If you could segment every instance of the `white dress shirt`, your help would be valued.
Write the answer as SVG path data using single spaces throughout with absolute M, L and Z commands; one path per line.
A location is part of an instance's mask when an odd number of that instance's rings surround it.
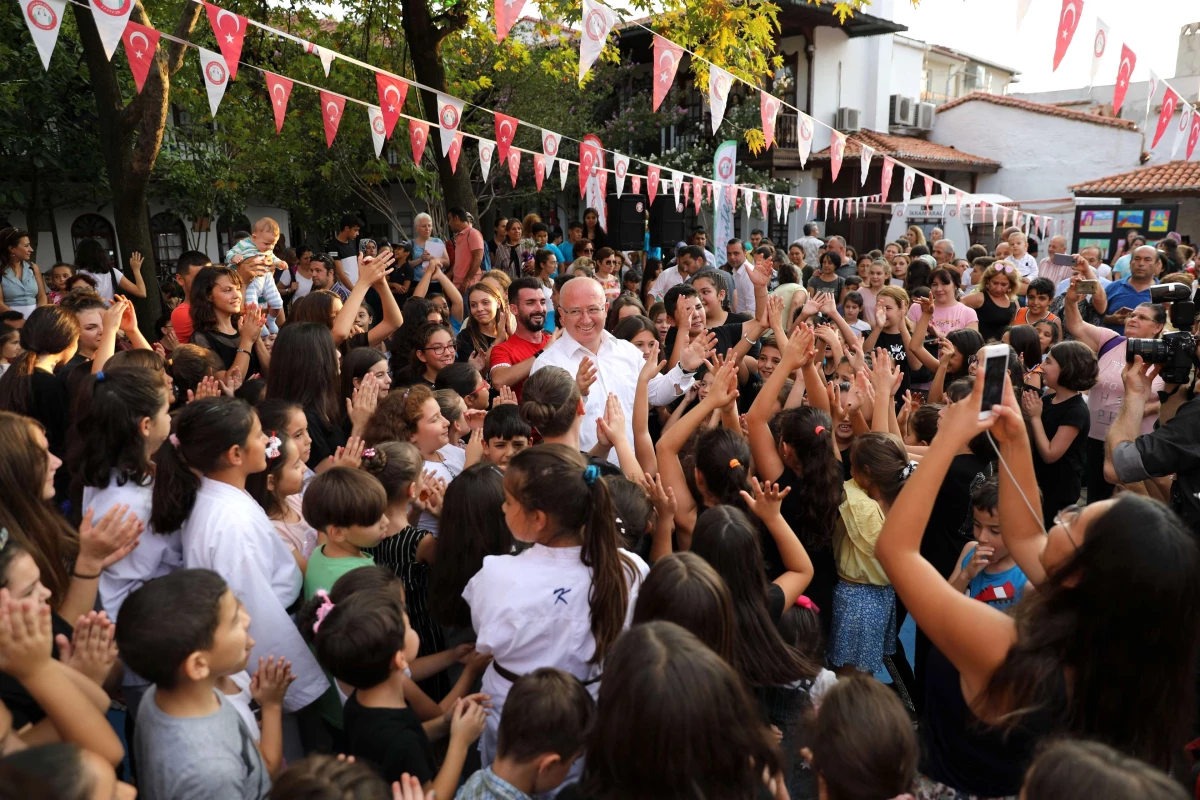
M 580 432 L 580 447 L 585 453 L 597 444 L 596 421 L 604 415 L 608 394 L 616 394 L 625 413 L 628 439 L 633 442 L 633 410 L 639 373 L 645 364 L 643 353 L 632 343 L 617 338 L 607 331 L 602 331 L 602 339 L 598 352 L 594 353 L 571 337 L 565 330 L 562 336 L 543 350 L 532 366 L 530 374 L 549 366 L 556 366 L 565 370 L 573 377 L 577 374 L 580 363 L 585 356 L 591 359 L 596 368 L 597 377 L 584 400 L 585 413 Z M 668 373 L 655 375 L 648 383 L 648 399 L 652 406 L 666 405 L 692 386 L 695 377 L 683 373 L 677 363 Z
M 1010 256 L 1007 260 L 1011 261 L 1025 280 L 1031 280 L 1038 277 L 1039 273 L 1037 260 L 1027 252 L 1021 259 L 1017 259 Z
M 756 317 L 755 285 L 750 278 L 750 273 L 753 269 L 753 264 L 747 260 L 734 274 L 733 278 L 736 291 L 736 300 L 734 312 L 747 314 L 752 317 Z
M 654 282 L 651 287 L 650 292 L 657 300 L 662 300 L 669 289 L 684 282 L 684 276 L 680 274 L 678 268 L 673 266 L 665 269 L 661 272 Z

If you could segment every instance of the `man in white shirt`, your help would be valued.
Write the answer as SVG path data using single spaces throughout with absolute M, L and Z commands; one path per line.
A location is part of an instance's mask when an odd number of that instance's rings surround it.
M 1035 258 L 1028 253 L 1028 237 L 1020 231 L 1014 231 L 1009 235 L 1007 240 L 1011 248 L 1011 255 L 1006 259 L 1012 262 L 1021 276 L 1020 286 L 1018 288 L 1018 295 L 1024 295 L 1031 280 L 1039 275 L 1037 262 Z
M 805 265 L 815 270 L 818 268 L 818 256 L 820 248 L 824 246 L 824 242 L 815 236 L 818 230 L 816 223 L 809 222 L 804 225 L 803 232 L 805 235 L 794 243 L 799 245 L 803 251 L 804 257 Z
M 931 246 L 945 239 L 943 230 L 939 227 L 934 227 L 930 232 L 928 239 Z
M 703 251 L 703 255 L 706 265 L 713 268 L 717 268 L 721 265 L 713 252 L 707 250 L 707 234 L 705 229 L 701 227 L 694 228 L 692 239 L 692 245 L 698 247 Z
M 580 448 L 589 452 L 597 443 L 596 420 L 604 416 L 608 395 L 615 394 L 624 409 L 629 442 L 633 441 L 633 409 L 639 374 L 645 363 L 642 352 L 630 342 L 618 339 L 604 329 L 606 312 L 604 291 L 600 283 L 591 278 L 577 277 L 564 284 L 560 293 L 560 303 L 564 332 L 559 339 L 544 349 L 531 368 L 531 374 L 548 366 L 558 366 L 573 375 L 579 374 L 580 363 L 586 358 L 595 366 L 596 378 L 584 400 L 585 413 L 580 432 Z M 705 349 L 707 336 L 685 347 L 679 360 L 667 373 L 656 375 L 648 384 L 648 398 L 651 406 L 666 405 L 694 384 L 694 374 L 709 354 Z
M 668 290 L 674 286 L 686 281 L 702 267 L 705 258 L 703 249 L 696 246 L 690 246 L 680 249 L 676 259 L 676 266 L 667 268 L 662 271 L 651 287 L 650 292 L 657 300 L 662 300 Z

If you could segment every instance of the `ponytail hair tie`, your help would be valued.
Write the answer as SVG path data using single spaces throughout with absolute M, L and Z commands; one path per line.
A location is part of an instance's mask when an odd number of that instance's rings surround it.
M 826 427 L 822 425 L 817 425 L 814 429 L 814 434 L 818 436 L 826 430 Z
M 818 607 L 810 598 L 805 595 L 800 595 L 796 600 L 795 605 L 808 609 L 818 614 L 820 613 Z
M 321 589 L 316 592 L 316 597 L 320 599 L 321 603 L 316 610 L 316 620 L 313 625 L 313 630 L 314 634 L 318 632 L 320 626 L 328 615 L 334 608 L 335 606 L 326 590 Z
M 168 438 L 169 441 L 177 450 L 180 446 L 180 440 L 176 434 L 171 433 Z
M 914 461 L 909 461 L 905 466 L 900 469 L 900 477 L 901 481 L 905 481 L 910 478 L 917 468 L 918 462 Z
M 742 466 L 740 461 L 736 458 L 732 458 L 729 463 L 729 468 L 734 469 Z
M 102 370 L 96 373 L 95 378 L 98 383 L 103 383 L 106 378 L 105 374 Z
M 588 486 L 592 486 L 596 481 L 600 474 L 600 471 L 598 467 L 594 465 L 588 465 L 583 472 L 583 480 Z

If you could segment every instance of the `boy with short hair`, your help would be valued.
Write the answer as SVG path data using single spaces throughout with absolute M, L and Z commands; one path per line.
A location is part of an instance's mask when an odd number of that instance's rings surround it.
M 226 254 L 226 262 L 237 270 L 245 288 L 244 301 L 245 305 L 258 305 L 265 303 L 268 309 L 268 328 L 271 333 L 278 333 L 277 323 L 285 322 L 282 299 L 275 284 L 274 273 L 277 263 L 273 250 L 280 237 L 280 229 L 278 223 L 270 217 L 263 217 L 256 222 L 250 235 L 234 244 Z
M 1047 278 L 1039 277 L 1031 280 L 1027 288 L 1026 296 L 1027 306 L 1017 309 L 1012 325 L 1026 324 L 1030 325 L 1043 320 L 1058 323 L 1058 317 L 1049 311 L 1050 304 L 1056 293 L 1056 286 Z
M 473 774 L 456 795 L 456 800 L 530 800 L 534 795 L 552 791 L 560 786 L 583 751 L 586 736 L 595 718 L 595 702 L 580 681 L 571 674 L 545 666 L 523 676 L 513 684 L 506 703 L 515 703 L 514 712 L 502 716 L 499 726 L 497 757 L 492 765 Z
M 385 490 L 377 479 L 363 471 L 347 467 L 333 467 L 313 479 L 304 494 L 302 513 L 307 522 L 327 539 L 310 556 L 304 577 L 303 594 L 305 601 L 311 600 L 319 590 L 329 591 L 341 576 L 356 568 L 375 565 L 373 557 L 365 551 L 378 545 L 387 534 L 389 521 L 386 515 L 387 499 Z
M 495 407 L 488 412 L 484 420 L 483 431 L 483 454 L 485 459 L 503 471 L 513 456 L 528 446 L 532 428 L 520 417 L 518 405 L 506 403 Z
M 1001 536 L 998 509 L 998 475 L 992 475 L 972 490 L 971 501 L 974 519 L 974 541 L 964 546 L 959 561 L 949 579 L 952 586 L 972 597 L 1002 610 L 1009 608 L 1021 598 L 1028 585 L 1028 580 L 1009 552 Z
M 532 224 L 532 236 L 537 249 L 545 249 L 554 253 L 559 263 L 564 261 L 563 254 L 558 246 L 549 243 L 549 236 L 550 230 L 548 224 L 541 222 Z
M 250 616 L 219 574 L 205 569 L 184 569 L 146 583 L 124 601 L 115 638 L 126 666 L 153 683 L 139 706 L 134 741 L 140 796 L 152 800 L 188 800 L 206 798 L 243 798 L 258 800 L 267 796 L 272 778 L 282 768 L 282 699 L 293 677 L 287 662 L 262 661 L 250 685 L 251 694 L 262 705 L 262 743 L 258 746 L 245 718 L 221 687 L 231 676 L 245 670 L 254 641 L 249 634 Z

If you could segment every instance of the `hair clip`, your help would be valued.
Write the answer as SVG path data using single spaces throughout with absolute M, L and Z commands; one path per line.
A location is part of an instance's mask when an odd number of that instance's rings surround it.
M 180 446 L 180 441 L 178 437 L 175 433 L 171 433 L 168 438 L 169 441 L 177 450 Z
M 600 474 L 600 471 L 598 467 L 594 465 L 588 465 L 583 472 L 583 479 L 586 484 L 590 486 L 595 483 Z
M 804 595 L 800 595 L 796 600 L 795 605 L 808 609 L 818 614 L 820 613 L 818 606 L 808 597 Z
M 729 461 L 729 468 L 734 469 L 742 466 L 740 461 L 736 458 L 734 458 Z
M 900 469 L 900 479 L 904 481 L 908 480 L 916 470 L 918 462 L 914 461 L 909 461 L 905 466 Z
M 321 604 L 316 608 L 316 620 L 313 625 L 313 630 L 314 634 L 318 632 L 320 626 L 328 615 L 333 610 L 335 606 L 326 590 L 321 589 L 317 591 L 315 596 L 321 600 Z
M 272 430 L 268 439 L 265 451 L 266 456 L 271 459 L 275 459 L 279 457 L 281 453 L 281 447 L 282 443 L 280 438 L 276 435 L 276 431 Z
M 3 551 L 9 541 L 10 535 L 7 528 L 0 528 L 0 551 Z
M 994 264 L 997 273 L 1011 274 L 1014 270 L 1012 263 L 1006 260 L 1004 260 Z
M 826 430 L 825 426 L 821 425 L 817 425 L 814 429 L 814 434 L 819 435 Z
M 376 448 L 367 448 L 363 450 L 361 458 L 366 459 L 370 459 L 374 458 L 377 454 Z
M 98 371 L 95 376 L 97 383 L 103 383 L 106 378 L 104 371 Z

